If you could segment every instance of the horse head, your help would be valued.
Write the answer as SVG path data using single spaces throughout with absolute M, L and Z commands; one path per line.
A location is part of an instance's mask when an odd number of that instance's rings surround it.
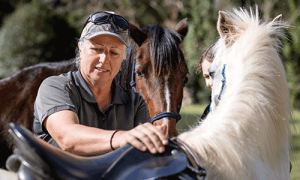
M 179 112 L 183 96 L 183 89 L 188 71 L 183 54 L 179 46 L 188 31 L 188 26 L 187 19 L 184 19 L 178 23 L 174 31 L 155 25 L 151 25 L 141 29 L 131 24 L 130 26 L 131 38 L 136 44 L 135 51 L 133 59 L 134 63 L 132 70 L 132 84 L 138 93 L 142 95 L 148 105 L 149 111 L 153 124 L 157 126 L 164 124 L 167 124 L 167 129 L 164 133 L 170 137 L 173 137 L 177 135 L 176 123 L 180 118 Z
M 273 21 L 265 22 L 259 19 L 258 7 L 256 11 L 240 8 L 232 11 L 224 12 L 220 11 L 217 26 L 220 37 L 214 46 L 214 60 L 208 71 L 213 79 L 212 100 L 211 108 L 213 112 L 209 114 L 203 122 L 189 131 L 181 134 L 178 137 L 195 150 L 202 161 L 203 165 L 207 172 L 207 179 L 289 179 L 290 167 L 289 156 L 290 120 L 290 99 L 286 74 L 279 51 L 282 44 L 280 39 L 284 37 L 281 30 L 287 27 L 280 20 L 280 16 L 276 17 Z
M 226 75 L 226 71 L 228 71 L 228 66 L 226 69 L 228 59 L 227 57 L 229 53 L 228 54 L 228 49 L 230 52 L 230 47 L 234 44 L 236 37 L 237 30 L 234 25 L 231 18 L 230 17 L 226 12 L 220 11 L 219 14 L 217 25 L 217 29 L 219 33 L 220 37 L 220 40 L 214 45 L 213 50 L 215 57 L 213 62 L 210 67 L 209 66 L 208 72 L 211 77 L 213 81 L 213 86 L 211 96 L 211 102 L 210 111 L 213 112 L 216 108 L 218 105 L 222 95 L 226 88 Z M 216 54 L 216 51 L 218 51 L 218 54 Z

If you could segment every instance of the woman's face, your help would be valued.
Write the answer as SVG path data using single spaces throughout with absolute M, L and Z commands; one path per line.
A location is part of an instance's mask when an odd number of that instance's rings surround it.
M 212 63 L 207 60 L 208 59 L 203 59 L 202 66 L 203 77 L 204 77 L 206 82 L 206 86 L 210 89 L 212 89 L 213 83 L 212 79 L 209 75 L 208 70 L 211 64 Z
M 107 35 L 100 35 L 102 36 L 97 36 L 87 41 L 85 45 L 83 50 L 80 50 L 80 70 L 83 77 L 89 85 L 95 85 L 105 83 L 111 83 L 113 79 L 119 71 L 123 58 L 125 46 L 119 39 L 113 36 Z

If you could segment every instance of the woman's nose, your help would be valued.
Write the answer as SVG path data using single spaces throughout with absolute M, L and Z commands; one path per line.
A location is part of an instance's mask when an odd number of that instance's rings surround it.
M 213 82 L 211 78 L 208 80 L 208 81 L 207 85 L 209 89 L 212 89 L 213 85 Z
M 100 54 L 99 63 L 100 61 L 103 65 L 107 59 L 107 57 L 106 53 L 102 53 Z

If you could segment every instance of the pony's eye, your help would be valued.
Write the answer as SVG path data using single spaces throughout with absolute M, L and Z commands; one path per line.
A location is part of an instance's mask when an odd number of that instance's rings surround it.
M 213 72 L 209 72 L 209 76 L 212 77 L 213 77 L 214 73 Z
M 139 77 L 144 77 L 144 76 L 138 69 L 136 72 Z
M 187 75 L 184 79 L 184 83 L 185 85 L 188 81 L 188 79 Z

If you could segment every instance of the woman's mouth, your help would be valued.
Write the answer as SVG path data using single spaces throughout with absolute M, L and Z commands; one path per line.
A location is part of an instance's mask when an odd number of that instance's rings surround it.
M 96 69 L 103 72 L 107 72 L 108 70 L 95 67 Z

